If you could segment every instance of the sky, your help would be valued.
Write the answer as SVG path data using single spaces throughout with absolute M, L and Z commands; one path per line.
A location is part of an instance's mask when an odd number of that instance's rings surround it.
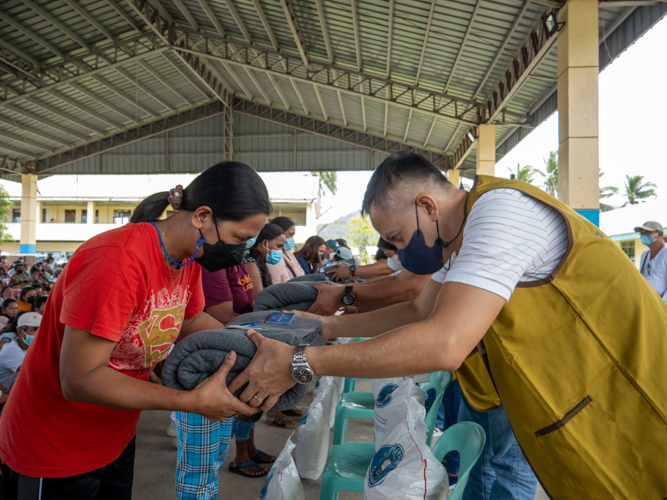
M 599 78 L 600 168 L 605 174 L 600 181 L 602 186 L 617 186 L 622 193 L 625 175 L 644 175 L 645 180 L 656 184 L 658 197 L 667 197 L 667 102 L 663 95 L 667 84 L 667 20 L 662 20 L 603 71 Z M 509 178 L 509 168 L 516 170 L 517 164 L 531 165 L 544 171 L 544 159 L 548 157 L 550 151 L 558 149 L 558 118 L 556 112 L 535 130 L 496 165 L 496 176 Z M 359 208 L 371 172 L 338 172 L 338 191 L 337 196 L 327 196 L 323 201 L 323 214 L 318 223 L 330 222 Z M 618 207 L 625 202 L 620 194 L 604 202 Z

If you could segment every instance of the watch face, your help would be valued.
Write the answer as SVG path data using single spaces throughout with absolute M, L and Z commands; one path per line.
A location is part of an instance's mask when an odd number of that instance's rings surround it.
M 354 297 L 350 294 L 345 294 L 344 296 L 343 294 L 342 300 L 343 304 L 347 306 L 351 306 L 354 305 Z
M 292 374 L 293 377 L 298 383 L 303 384 L 309 383 L 312 379 L 313 375 L 311 370 L 305 367 L 297 367 L 293 369 Z

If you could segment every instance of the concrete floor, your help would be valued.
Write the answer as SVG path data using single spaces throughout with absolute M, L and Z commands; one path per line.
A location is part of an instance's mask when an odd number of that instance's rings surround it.
M 133 495 L 134 500 L 159 500 L 175 499 L 174 486 L 176 455 L 176 449 L 173 443 L 175 438 L 171 438 L 166 435 L 166 429 L 170 422 L 169 412 L 157 411 L 144 411 L 138 424 Z M 266 478 L 249 479 L 229 472 L 228 465 L 233 460 L 236 446 L 232 444 L 219 476 L 219 500 L 256 500 Z M 296 431 L 282 429 L 268 425 L 263 418 L 256 426 L 255 439 L 258 447 L 269 454 L 277 456 L 284 446 L 291 433 L 294 432 L 293 440 L 296 444 Z M 353 419 L 349 421 L 346 441 L 373 441 L 373 420 Z M 319 496 L 319 481 L 301 480 L 307 500 L 317 500 Z M 358 493 L 342 492 L 339 500 L 361 500 L 364 494 Z M 306 411 L 312 399 L 312 391 L 298 408 Z M 371 390 L 370 382 L 359 382 L 357 390 Z M 539 486 L 536 500 L 549 500 Z

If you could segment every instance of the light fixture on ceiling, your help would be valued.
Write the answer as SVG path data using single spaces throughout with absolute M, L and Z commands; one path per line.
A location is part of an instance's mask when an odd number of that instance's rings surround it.
M 471 129 L 470 131 L 468 131 L 467 135 L 471 142 L 475 142 L 476 138 Z
M 561 30 L 565 23 L 558 23 L 554 10 L 547 15 L 545 19 L 545 23 L 549 36 L 553 36 L 556 32 Z

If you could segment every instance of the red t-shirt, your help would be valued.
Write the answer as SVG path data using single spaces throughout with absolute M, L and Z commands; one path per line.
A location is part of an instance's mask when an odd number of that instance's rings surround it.
M 140 411 L 114 409 L 90 404 L 66 401 L 60 384 L 59 361 L 65 324 L 117 342 L 110 359 L 109 367 L 131 377 L 147 380 L 155 364 L 165 357 L 179 333 L 184 318 L 194 317 L 204 309 L 200 265 L 193 263 L 178 271 L 171 270 L 164 261 L 155 228 L 149 224 L 128 224 L 90 239 L 75 252 L 52 290 L 37 334 L 28 351 L 0 421 L 0 459 L 13 470 L 32 477 L 66 477 L 91 471 L 109 464 L 117 458 L 135 434 Z
M 247 270 L 243 264 L 242 264 L 211 273 L 202 268 L 202 282 L 205 299 L 205 306 L 208 308 L 226 302 L 232 302 L 234 312 L 240 314 L 248 313 L 252 311 L 255 295 L 252 281 Z

